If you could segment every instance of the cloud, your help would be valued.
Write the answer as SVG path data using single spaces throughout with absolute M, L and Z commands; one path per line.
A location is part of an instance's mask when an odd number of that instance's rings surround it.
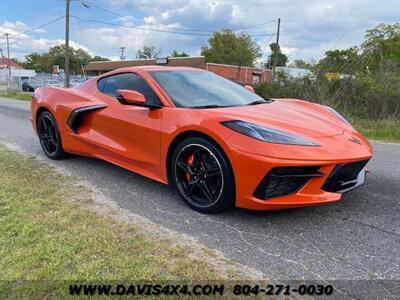
M 359 0 L 347 1 L 343 0 L 329 1 L 300 0 L 296 1 L 280 0 L 252 0 L 246 1 L 200 0 L 156 0 L 109 0 L 101 1 L 98 5 L 116 12 L 123 17 L 118 18 L 106 12 L 97 10 L 93 7 L 85 11 L 86 16 L 127 26 L 137 26 L 149 29 L 166 30 L 171 27 L 175 30 L 193 28 L 195 33 L 201 30 L 211 30 L 223 28 L 239 28 L 267 22 L 281 17 L 281 25 L 280 46 L 292 61 L 297 58 L 310 59 L 320 59 L 324 52 L 334 47 L 347 48 L 361 43 L 367 29 L 373 28 L 380 23 L 393 23 L 399 21 L 400 1 L 384 0 L 371 0 L 367 2 Z M 73 26 L 72 37 L 79 47 L 85 46 L 94 53 L 110 57 L 118 57 L 118 48 L 125 45 L 127 58 L 134 58 L 136 51 L 145 45 L 153 45 L 162 49 L 162 55 L 167 55 L 173 50 L 184 51 L 192 55 L 200 55 L 201 46 L 206 45 L 209 37 L 171 34 L 124 27 L 119 27 L 73 20 L 73 24 L 79 21 L 79 26 Z M 34 31 L 20 43 L 14 42 L 13 47 L 17 50 L 28 52 L 32 50 L 44 51 L 50 46 L 63 41 L 55 39 L 34 39 Z M 246 31 L 252 34 L 266 34 L 276 32 L 276 21 L 262 26 L 247 28 Z M 5 27 L 16 32 L 21 32 L 28 27 L 22 22 L 4 22 L 0 27 L 0 35 Z M 269 53 L 268 43 L 275 41 L 275 37 L 254 37 L 264 51 L 264 59 Z
M 292 60 L 296 58 L 315 59 L 322 57 L 323 53 L 333 47 L 346 48 L 361 43 L 366 30 L 374 27 L 381 22 L 391 23 L 397 21 L 400 8 L 400 1 L 380 0 L 373 0 L 368 2 L 360 1 L 309 1 L 214 1 L 209 0 L 203 1 L 192 0 L 188 1 L 157 1 L 143 0 L 139 1 L 119 0 L 110 0 L 112 8 L 122 10 L 127 14 L 138 11 L 144 22 L 177 28 L 185 28 L 189 27 L 199 29 L 233 28 L 244 27 L 274 19 L 281 18 L 281 34 L 280 43 L 283 50 Z M 108 32 L 102 41 L 106 44 L 125 44 L 131 48 L 136 49 L 146 44 L 151 44 L 166 49 L 176 48 L 194 54 L 199 54 L 201 45 L 206 44 L 208 38 L 175 36 L 171 34 L 159 34 L 114 28 L 111 32 L 101 28 L 91 30 L 92 35 L 96 32 Z M 276 23 L 272 23 L 258 28 L 256 27 L 246 30 L 254 34 L 274 32 Z M 264 45 L 270 38 L 257 38 L 267 55 L 270 49 Z
M 49 48 L 58 45 L 64 44 L 66 42 L 62 39 L 56 39 L 38 38 L 33 36 L 32 34 L 37 33 L 42 33 L 46 31 L 43 29 L 38 29 L 28 33 L 23 33 L 31 28 L 21 21 L 14 22 L 4 21 L 0 26 L 0 36 L 2 36 L 0 40 L 0 44 L 2 44 L 3 50 L 6 54 L 6 41 L 3 35 L 6 33 L 10 34 L 9 40 L 10 52 L 10 56 L 16 58 L 20 59 L 24 59 L 24 56 L 30 53 L 36 52 L 41 53 L 48 51 Z M 70 46 L 76 49 L 80 48 L 88 52 L 92 55 L 94 54 L 89 48 L 83 45 L 72 40 L 70 40 Z
M 116 53 L 121 46 L 125 47 L 125 55 L 129 59 L 135 58 L 136 51 L 146 45 L 154 45 L 162 49 L 161 56 L 167 56 L 175 49 L 181 51 L 183 50 L 192 54 L 198 55 L 200 50 L 200 46 L 205 43 L 204 38 L 201 42 L 196 37 L 173 35 L 158 32 L 133 29 L 135 28 L 117 27 L 112 28 L 106 27 L 105 27 L 87 29 L 82 31 L 83 44 L 91 45 L 87 47 L 92 47 L 98 49 L 107 47 L 110 53 Z M 142 28 L 155 28 L 150 25 L 141 25 Z

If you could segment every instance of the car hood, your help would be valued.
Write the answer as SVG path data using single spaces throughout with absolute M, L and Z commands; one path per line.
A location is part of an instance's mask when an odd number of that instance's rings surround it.
M 343 134 L 346 125 L 336 116 L 322 106 L 301 100 L 293 99 L 275 99 L 270 103 L 246 106 L 222 108 L 213 110 L 215 112 L 217 112 L 219 117 L 224 120 L 240 120 L 254 123 L 263 126 L 307 137 L 329 137 Z

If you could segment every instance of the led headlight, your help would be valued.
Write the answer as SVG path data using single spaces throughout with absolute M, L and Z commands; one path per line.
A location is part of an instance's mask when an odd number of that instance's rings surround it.
M 342 120 L 344 122 L 348 125 L 352 127 L 352 126 L 341 114 L 331 107 L 327 106 L 323 106 L 327 109 Z
M 227 121 L 221 122 L 221 124 L 233 130 L 250 137 L 263 141 L 271 143 L 282 144 L 294 145 L 307 146 L 320 146 L 313 142 L 291 134 L 281 131 L 274 129 L 268 128 L 251 123 L 239 120 L 233 120 L 231 121 Z

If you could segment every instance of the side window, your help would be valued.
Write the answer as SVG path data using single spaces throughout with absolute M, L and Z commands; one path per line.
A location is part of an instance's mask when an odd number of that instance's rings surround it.
M 98 89 L 102 92 L 104 93 L 104 91 L 108 78 L 109 77 L 105 77 L 105 78 L 100 79 L 97 84 L 98 85 Z
M 117 90 L 122 89 L 134 90 L 140 92 L 145 96 L 146 100 L 149 104 L 156 104 L 160 106 L 161 102 L 155 93 L 145 81 L 142 77 L 133 73 L 124 73 L 122 74 L 118 74 L 106 77 L 98 81 L 98 89 L 102 92 L 109 95 L 114 97 L 118 95 Z

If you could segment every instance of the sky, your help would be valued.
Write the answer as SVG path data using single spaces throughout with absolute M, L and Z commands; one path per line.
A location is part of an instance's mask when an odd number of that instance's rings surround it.
M 348 48 L 362 43 L 366 30 L 373 28 L 379 24 L 400 22 L 400 0 L 291 0 L 213 0 L 168 0 L 71 0 L 70 44 L 76 48 L 81 48 L 93 55 L 99 55 L 114 59 L 119 59 L 119 48 L 124 46 L 126 59 L 134 59 L 136 51 L 144 45 L 152 45 L 161 49 L 161 56 L 168 56 L 173 50 L 182 51 L 194 56 L 200 55 L 201 47 L 208 44 L 208 40 L 214 29 L 226 28 L 249 33 L 262 48 L 264 62 L 270 53 L 268 45 L 276 39 L 277 18 L 281 18 L 280 46 L 291 62 L 299 58 L 309 61 L 319 60 L 327 50 Z M 10 32 L 10 56 L 20 59 L 32 52 L 44 53 L 52 46 L 65 42 L 65 0 L 1 0 L 0 9 L 0 47 L 6 56 L 6 40 L 4 34 Z

